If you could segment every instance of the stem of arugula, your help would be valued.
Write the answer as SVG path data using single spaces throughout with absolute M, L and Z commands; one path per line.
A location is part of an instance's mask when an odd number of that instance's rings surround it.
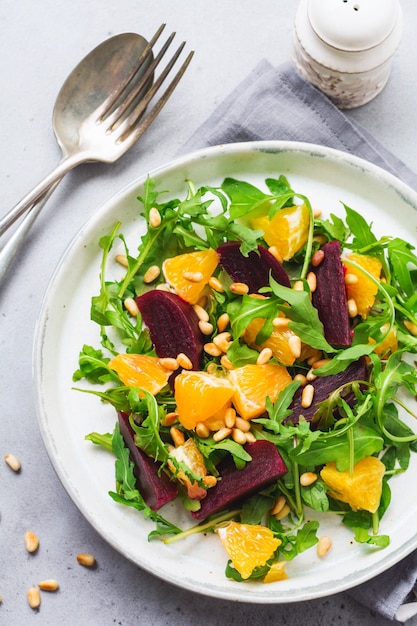
M 205 523 L 194 526 L 182 532 L 162 540 L 166 544 L 170 544 L 183 539 L 189 536 L 210 530 L 214 530 L 216 526 L 225 521 L 228 521 L 239 515 L 242 509 L 236 509 Z

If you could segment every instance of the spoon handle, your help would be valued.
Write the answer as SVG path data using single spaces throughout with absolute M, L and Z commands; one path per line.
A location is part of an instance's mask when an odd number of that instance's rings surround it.
M 14 232 L 0 251 L 0 283 L 3 281 L 8 269 L 24 241 L 30 229 L 54 190 L 59 183 L 55 183 L 48 191 L 37 203 L 30 208 Z
M 0 236 L 4 234 L 13 223 L 24 213 L 29 209 L 52 187 L 68 172 L 75 167 L 88 159 L 86 153 L 79 151 L 63 158 L 53 170 L 37 185 L 30 192 L 26 194 L 22 200 L 0 219 Z

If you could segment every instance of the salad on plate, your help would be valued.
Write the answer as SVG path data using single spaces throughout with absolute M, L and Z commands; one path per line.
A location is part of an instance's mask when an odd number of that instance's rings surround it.
M 321 534 L 317 514 L 335 515 L 351 530 L 353 539 L 369 549 L 382 549 L 390 543 L 389 535 L 380 531 L 380 521 L 389 506 L 395 475 L 408 469 L 411 454 L 417 450 L 417 436 L 411 426 L 417 377 L 413 354 L 417 353 L 417 258 L 411 244 L 394 236 L 375 237 L 372 227 L 355 209 L 343 204 L 344 217 L 325 216 L 283 176 L 265 179 L 264 189 L 230 177 L 217 187 L 188 184 L 183 198 L 173 198 L 149 177 L 137 207 L 147 224 L 133 251 L 122 234 L 120 221 L 101 240 L 100 292 L 91 299 L 91 320 L 99 325 L 100 346 L 83 345 L 74 381 L 86 380 L 89 386 L 77 390 L 93 394 L 115 408 L 115 427 L 112 433 L 89 432 L 85 437 L 115 455 L 115 489 L 109 493 L 115 502 L 135 508 L 155 524 L 148 539 L 172 543 L 198 533 L 215 533 L 225 550 L 225 576 L 237 581 L 278 581 L 287 577 L 285 564 L 311 548 L 323 559 L 332 547 L 332 537 Z M 182 529 L 169 519 L 169 502 L 188 512 L 189 524 Z M 119 264 L 119 279 L 106 279 L 108 268 Z

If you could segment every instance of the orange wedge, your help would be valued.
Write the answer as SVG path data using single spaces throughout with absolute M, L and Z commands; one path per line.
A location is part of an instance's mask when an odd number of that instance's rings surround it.
M 217 252 L 210 248 L 205 250 L 200 250 L 175 256 L 167 259 L 163 262 L 162 268 L 166 281 L 175 291 L 175 293 L 191 304 L 196 304 L 199 298 L 217 266 L 219 259 Z
M 234 389 L 231 383 L 225 378 L 220 378 L 202 371 L 182 371 L 175 379 L 175 389 L 174 393 L 177 406 L 178 419 L 183 426 L 188 429 L 193 429 L 198 422 L 202 422 L 215 415 L 220 411 L 229 403 L 234 393 Z
M 258 417 L 266 411 L 266 398 L 269 397 L 272 402 L 275 402 L 279 394 L 292 380 L 290 375 L 285 367 L 278 365 L 267 363 L 262 365 L 254 364 L 249 364 L 229 371 L 229 379 L 234 388 L 234 392 L 232 402 L 235 407 L 238 414 L 243 418 L 249 420 L 253 418 Z
M 353 510 L 364 510 L 374 513 L 378 509 L 382 492 L 382 481 L 385 471 L 385 466 L 380 460 L 375 457 L 370 456 L 363 459 L 356 464 L 352 475 L 347 471 L 340 472 L 336 468 L 336 463 L 330 463 L 324 466 L 320 473 L 320 476 L 329 488 L 329 495 L 336 499 L 349 504 Z
M 355 281 L 346 280 L 346 285 L 347 297 L 355 301 L 358 313 L 364 320 L 368 315 L 375 301 L 375 297 L 378 291 L 377 285 L 359 269 L 345 263 L 346 275 L 348 278 L 348 275 L 356 277 Z M 368 272 L 370 275 L 379 280 L 381 274 L 382 266 L 381 262 L 375 257 L 355 253 L 351 253 L 347 258 Z
M 244 524 L 232 521 L 225 526 L 222 526 L 217 529 L 217 533 L 234 567 L 244 579 L 248 578 L 255 568 L 263 566 L 273 555 L 282 542 L 274 536 L 270 529 L 261 525 L 256 525 Z
M 308 239 L 309 224 L 310 222 L 309 210 L 305 204 L 301 204 L 279 210 L 271 220 L 266 215 L 253 218 L 251 221 L 252 228 L 262 230 L 264 233 L 263 237 L 269 246 L 274 246 L 284 261 L 289 260 L 305 245 Z
M 140 387 L 155 395 L 166 385 L 169 377 L 172 372 L 161 365 L 157 357 L 137 354 L 119 354 L 111 360 L 109 364 L 110 368 L 117 372 L 122 383 L 127 386 Z

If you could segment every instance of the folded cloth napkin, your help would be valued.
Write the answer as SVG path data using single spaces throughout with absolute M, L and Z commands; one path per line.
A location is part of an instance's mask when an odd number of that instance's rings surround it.
M 208 146 L 235 142 L 265 140 L 281 140 L 300 141 L 323 145 L 345 151 L 367 160 L 389 171 L 417 190 L 417 176 L 403 163 L 381 145 L 365 130 L 352 122 L 349 118 L 334 106 L 326 96 L 299 76 L 291 62 L 276 68 L 263 59 L 241 84 L 224 100 L 207 120 L 192 136 L 183 147 L 181 152 L 187 152 Z M 412 603 L 417 577 L 417 551 L 391 569 L 349 592 L 351 596 L 386 618 L 404 621 L 417 612 L 417 604 Z

